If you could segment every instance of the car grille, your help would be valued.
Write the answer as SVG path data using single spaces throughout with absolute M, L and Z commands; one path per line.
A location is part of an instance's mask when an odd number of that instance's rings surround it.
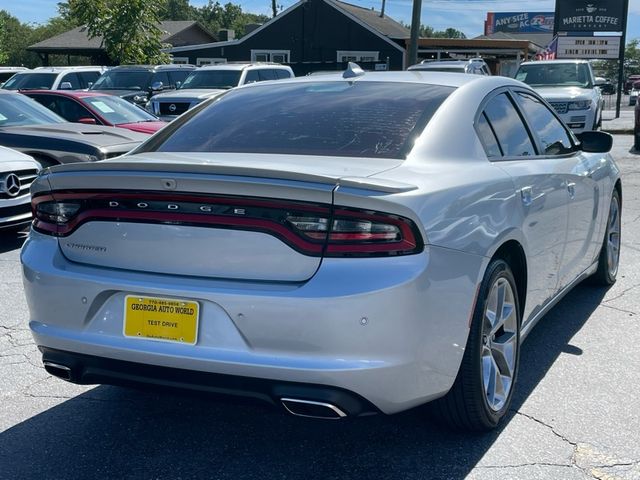
M 4 173 L 0 173 L 0 184 L 4 185 L 6 177 L 11 173 L 13 173 L 17 175 L 20 181 L 20 191 L 18 195 L 14 196 L 10 196 L 4 189 L 5 188 L 0 188 L 0 199 L 9 199 L 16 198 L 20 197 L 29 193 L 29 189 L 31 185 L 37 176 L 37 169 L 30 169 Z
M 568 103 L 566 102 L 550 102 L 551 106 L 555 109 L 558 114 L 566 114 L 568 110 Z
M 179 115 L 187 111 L 191 105 L 190 102 L 169 102 L 165 103 L 159 103 L 159 111 L 160 115 Z M 176 107 L 173 110 L 171 107 L 172 105 Z

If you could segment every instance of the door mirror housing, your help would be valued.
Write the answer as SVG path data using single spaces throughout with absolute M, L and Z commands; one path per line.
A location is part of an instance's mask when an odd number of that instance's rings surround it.
M 151 84 L 151 91 L 154 92 L 162 91 L 164 87 L 163 82 L 160 81 L 156 81 Z
M 576 135 L 581 144 L 580 145 L 581 150 L 588 153 L 607 153 L 611 151 L 613 144 L 613 138 L 609 133 L 598 131 L 586 131 Z
M 97 123 L 96 119 L 95 118 L 85 117 L 87 118 L 82 118 L 78 119 L 78 123 L 80 123 L 90 125 L 96 125 Z

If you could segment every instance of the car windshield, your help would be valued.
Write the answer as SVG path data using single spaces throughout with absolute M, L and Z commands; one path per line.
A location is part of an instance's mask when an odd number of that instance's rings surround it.
M 584 63 L 546 63 L 538 64 L 522 65 L 519 69 L 515 78 L 533 87 L 558 87 L 575 86 L 583 88 L 593 88 L 588 65 Z
M 119 71 L 109 71 L 100 76 L 92 86 L 90 90 L 146 90 L 150 84 L 152 73 L 148 71 Z
M 403 84 L 384 82 L 339 82 L 310 82 L 263 85 L 230 91 L 191 117 L 187 118 L 167 135 L 147 144 L 143 151 L 186 152 L 233 152 L 358 157 L 405 158 L 418 134 L 422 131 L 435 112 L 455 88 L 411 83 Z
M 25 96 L 17 94 L 6 94 L 0 95 L 0 127 L 28 125 L 60 123 L 66 121 L 35 101 Z
M 238 85 L 241 73 L 239 70 L 203 70 L 191 73 L 181 86 L 180 89 L 229 89 Z
M 44 89 L 51 89 L 58 74 L 52 73 L 26 73 L 22 74 L 14 74 L 2 87 L 3 89 L 12 90 L 21 90 Z
M 93 110 L 103 117 L 110 123 L 115 125 L 119 124 L 155 121 L 157 118 L 141 108 L 129 102 L 118 97 L 106 95 L 91 97 L 86 97 L 82 99 L 83 101 L 91 106 Z

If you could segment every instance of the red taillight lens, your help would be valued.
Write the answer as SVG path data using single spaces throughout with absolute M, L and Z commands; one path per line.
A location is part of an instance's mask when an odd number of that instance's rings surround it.
M 415 224 L 407 218 L 378 212 L 306 203 L 243 197 L 178 194 L 172 195 L 155 192 L 64 192 L 33 197 L 32 202 L 34 217 L 34 228 L 42 233 L 58 236 L 70 236 L 80 225 L 94 220 L 145 223 L 158 223 L 256 231 L 272 235 L 304 255 L 337 257 L 405 255 L 419 253 L 423 247 L 422 238 Z
M 301 235 L 314 240 L 327 240 L 325 255 L 333 257 L 350 256 L 373 256 L 404 255 L 417 253 L 422 250 L 423 244 L 418 240 L 420 236 L 414 223 L 402 217 L 375 212 L 341 209 L 336 209 L 331 220 L 325 217 L 311 216 L 290 216 L 286 219 Z

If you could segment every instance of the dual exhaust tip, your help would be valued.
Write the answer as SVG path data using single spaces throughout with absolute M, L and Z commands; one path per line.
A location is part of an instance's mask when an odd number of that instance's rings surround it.
M 287 412 L 295 416 L 310 418 L 338 420 L 347 417 L 346 413 L 338 407 L 332 404 L 323 402 L 282 397 L 280 400 Z M 71 381 L 72 377 L 72 371 L 70 367 L 60 364 L 48 361 L 43 361 L 44 367 L 47 372 L 52 375 L 67 381 Z

